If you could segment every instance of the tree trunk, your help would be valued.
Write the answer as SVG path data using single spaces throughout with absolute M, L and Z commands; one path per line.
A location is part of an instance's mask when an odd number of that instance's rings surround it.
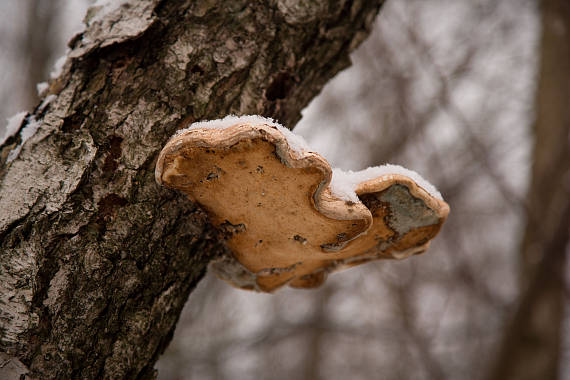
M 569 238 L 570 214 L 570 189 L 569 185 L 570 161 L 570 37 L 570 4 L 565 0 L 542 0 L 542 35 L 540 53 L 540 67 L 536 101 L 536 119 L 534 127 L 534 146 L 532 178 L 528 196 L 528 220 L 522 247 L 522 296 L 513 320 L 507 327 L 504 339 L 490 379 L 513 380 L 558 379 L 559 372 L 566 286 L 564 276 Z
M 152 378 L 156 375 L 153 365 L 170 340 L 183 304 L 204 273 L 208 262 L 226 249 L 202 211 L 181 195 L 158 186 L 154 179 L 155 160 L 162 146 L 175 131 L 196 120 L 219 118 L 227 114 L 259 114 L 275 118 L 291 128 L 300 118 L 300 112 L 334 74 L 349 65 L 348 54 L 365 38 L 383 1 L 312 0 L 230 1 L 142 0 L 89 10 L 86 30 L 70 41 L 71 52 L 60 76 L 51 83 L 47 97 L 21 125 L 20 132 L 0 146 L 0 352 L 0 378 L 10 378 L 26 372 L 31 379 Z

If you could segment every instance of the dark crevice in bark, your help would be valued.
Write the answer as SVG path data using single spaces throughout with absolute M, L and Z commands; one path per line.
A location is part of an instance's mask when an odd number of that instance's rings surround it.
M 289 73 L 285 72 L 281 72 L 274 76 L 268 87 L 265 95 L 267 100 L 272 101 L 279 99 L 285 99 L 288 95 L 293 85 L 293 79 Z

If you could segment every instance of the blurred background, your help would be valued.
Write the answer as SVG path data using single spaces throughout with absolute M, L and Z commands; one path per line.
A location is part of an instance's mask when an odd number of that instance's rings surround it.
M 237 290 L 208 275 L 193 292 L 180 319 L 172 343 L 158 363 L 159 379 L 500 379 L 508 377 L 520 379 L 570 379 L 570 322 L 568 310 L 570 269 L 567 263 L 570 185 L 570 7 L 566 0 L 544 0 L 542 9 L 536 0 L 387 0 L 371 35 L 352 56 L 353 66 L 336 76 L 304 111 L 296 130 L 335 167 L 355 170 L 390 162 L 415 170 L 439 188 L 452 211 L 442 231 L 425 254 L 408 260 L 375 262 L 330 276 L 325 285 L 316 291 L 284 289 L 271 296 Z M 32 108 L 38 101 L 36 84 L 47 80 L 57 58 L 65 53 L 66 40 L 82 28 L 82 18 L 90 0 L 1 0 L 0 5 L 0 120 Z

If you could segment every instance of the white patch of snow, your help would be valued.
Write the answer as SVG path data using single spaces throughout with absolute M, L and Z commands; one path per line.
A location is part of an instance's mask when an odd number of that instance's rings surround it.
M 286 128 L 270 118 L 264 117 L 257 115 L 249 115 L 241 116 L 229 115 L 221 119 L 192 123 L 188 128 L 177 131 L 173 137 L 177 136 L 189 130 L 202 128 L 217 129 L 224 129 L 240 123 L 247 123 L 253 125 L 257 125 L 264 124 L 275 127 L 285 136 L 290 148 L 296 152 L 302 153 L 312 151 L 304 138 L 295 134 Z
M 67 57 L 67 52 L 66 54 L 62 56 L 57 59 L 51 72 L 50 73 L 50 79 L 54 79 L 60 76 L 62 72 L 64 64 L 65 64 Z
M 18 113 L 7 119 L 8 124 L 5 129 L 4 134 L 0 139 L 0 145 L 2 145 L 8 138 L 16 133 L 28 112 L 24 111 Z
M 39 96 L 41 96 L 43 92 L 47 90 L 49 86 L 47 82 L 41 82 L 37 84 L 36 87 L 38 95 Z
M 104 7 L 112 5 L 113 2 L 116 2 L 113 0 L 98 0 L 91 6 L 95 7 L 99 7 L 98 6 Z
M 36 120 L 33 115 L 29 120 L 28 124 L 24 127 L 20 133 L 21 140 L 20 144 L 9 153 L 7 159 L 7 163 L 11 162 L 16 159 L 20 152 L 25 142 L 36 133 L 42 122 Z
M 338 168 L 334 168 L 330 187 L 333 194 L 342 199 L 357 202 L 358 198 L 355 192 L 357 186 L 361 183 L 378 177 L 396 174 L 407 176 L 416 182 L 419 186 L 425 190 L 431 195 L 438 199 L 443 200 L 439 191 L 430 183 L 417 173 L 398 165 L 387 164 L 387 165 L 372 167 L 356 172 L 352 171 L 345 171 Z
M 46 106 L 50 104 L 53 100 L 57 98 L 58 97 L 54 94 L 51 94 L 44 98 L 44 99 L 38 108 L 39 112 L 43 112 Z
M 112 12 L 120 7 L 124 4 L 128 2 L 128 0 L 97 0 L 94 4 L 90 6 L 88 12 L 93 12 L 93 16 L 88 20 L 87 24 L 89 25 L 96 21 L 103 19 L 106 15 Z
M 101 7 L 109 11 L 113 10 L 118 8 L 129 1 L 130 0 L 98 0 L 91 6 L 94 7 Z

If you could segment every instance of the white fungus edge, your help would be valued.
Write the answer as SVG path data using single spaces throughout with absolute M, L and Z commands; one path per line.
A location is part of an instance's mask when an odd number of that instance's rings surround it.
M 414 171 L 403 167 L 399 165 L 387 164 L 370 168 L 358 171 L 346 171 L 339 168 L 333 168 L 330 189 L 332 194 L 343 200 L 359 202 L 359 199 L 355 191 L 359 184 L 375 178 L 397 174 L 409 177 L 432 196 L 440 200 L 443 200 L 442 196 L 435 186 Z M 224 129 L 240 123 L 248 123 L 252 125 L 264 124 L 276 127 L 285 137 L 290 148 L 294 151 L 298 153 L 314 152 L 304 138 L 295 134 L 291 131 L 270 118 L 264 117 L 257 115 L 247 115 L 243 116 L 229 115 L 221 119 L 197 122 L 193 123 L 187 128 L 177 131 L 172 138 L 174 138 L 188 131 L 196 129 Z
M 274 120 L 266 117 L 255 115 L 235 116 L 237 115 L 229 115 L 221 119 L 212 120 L 206 121 L 196 122 L 192 124 L 187 128 L 179 130 L 174 134 L 173 138 L 178 136 L 190 130 L 199 129 L 223 129 L 242 123 L 247 123 L 253 125 L 257 125 L 264 124 L 276 127 L 285 137 L 290 148 L 297 153 L 303 153 L 313 151 L 303 137 L 297 135 Z
M 358 171 L 345 171 L 339 168 L 333 168 L 333 173 L 330 187 L 331 193 L 341 199 L 356 202 L 359 200 L 355 191 L 359 184 L 380 177 L 392 175 L 396 174 L 405 176 L 411 178 L 417 185 L 425 190 L 432 196 L 440 200 L 443 200 L 442 196 L 435 186 L 414 171 L 403 167 L 399 165 L 386 164 L 381 166 L 371 167 Z

